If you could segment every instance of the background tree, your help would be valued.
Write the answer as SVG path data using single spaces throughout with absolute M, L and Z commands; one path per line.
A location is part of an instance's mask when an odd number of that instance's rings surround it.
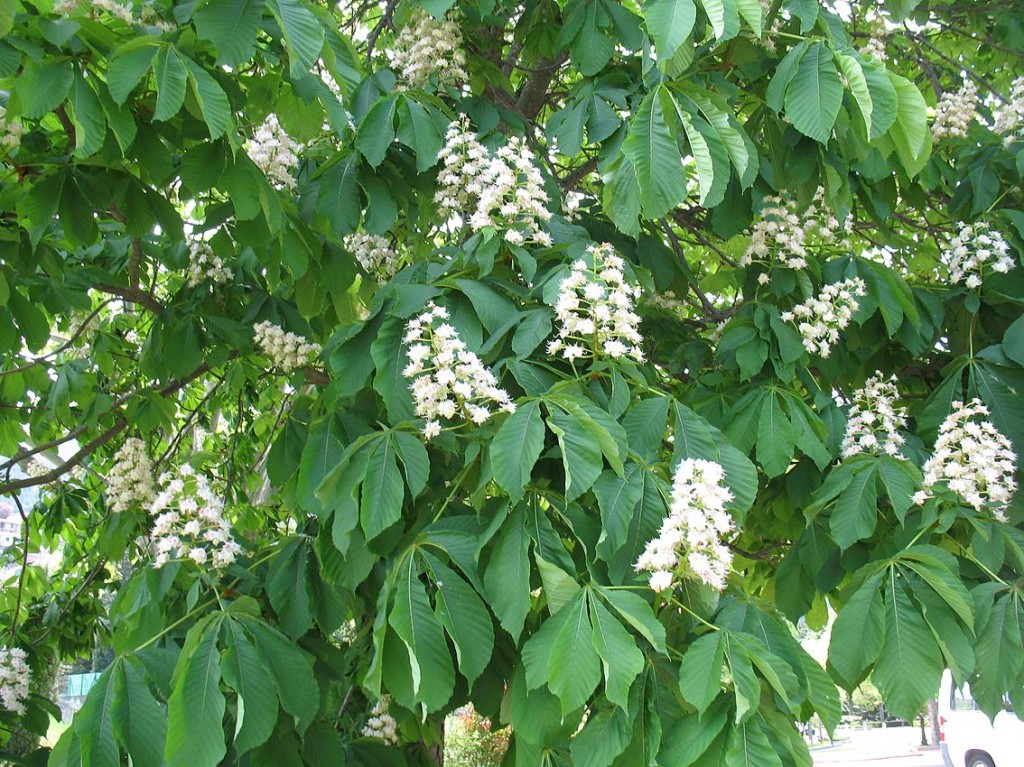
M 53 707 L 25 679 L 101 644 L 116 656 L 47 760 L 61 765 L 271 763 L 420 764 L 437 757 L 445 714 L 468 702 L 498 726 L 513 725 L 508 765 L 810 765 L 794 721 L 839 722 L 838 690 L 871 678 L 895 716 L 913 717 L 950 666 L 990 714 L 1024 689 L 1024 544 L 1013 445 L 1024 444 L 1021 183 L 1024 21 L 1011 2 L 818 3 L 813 0 L 617 0 L 316 3 L 305 0 L 159 0 L 140 2 L 0 1 L 0 84 L 5 90 L 0 278 L 0 494 L 45 486 L 2 592 L 1 723 L 43 731 Z M 827 672 L 801 649 L 786 619 L 820 627 L 835 609 Z M 41 550 L 62 554 L 52 571 L 31 562 Z

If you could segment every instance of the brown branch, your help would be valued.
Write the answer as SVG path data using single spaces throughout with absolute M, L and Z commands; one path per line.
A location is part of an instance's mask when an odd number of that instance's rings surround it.
M 0 485 L 0 494 L 15 492 L 23 488 L 45 484 L 55 481 L 72 469 L 78 466 L 95 451 L 112 440 L 129 426 L 129 421 L 123 414 L 119 414 L 111 426 L 83 447 L 75 454 L 52 470 L 36 477 L 28 477 L 13 481 L 9 480 Z M 166 397 L 178 391 L 209 371 L 212 366 L 208 363 L 204 363 L 191 374 L 179 380 L 171 382 L 158 390 L 159 395 Z M 121 404 L 133 395 L 129 394 L 119 399 L 116 404 Z M 69 440 L 62 439 L 58 444 Z M 41 452 L 38 448 L 34 452 Z M 233 359 L 234 354 L 229 359 Z
M 142 290 L 138 287 L 126 287 L 103 284 L 95 284 L 91 287 L 100 292 L 119 297 L 126 301 L 139 304 L 148 310 L 155 313 L 159 313 L 164 310 L 165 306 L 148 293 Z
M 529 122 L 534 121 L 547 101 L 549 88 L 558 69 L 564 64 L 568 57 L 567 52 L 562 51 L 553 59 L 546 58 L 541 61 L 536 70 L 524 83 L 519 93 L 516 103 L 516 110 Z
M 22 519 L 23 535 L 23 549 L 22 566 L 19 575 L 16 603 L 12 617 L 10 632 L 11 643 L 14 644 L 19 617 L 22 603 L 28 564 L 30 528 L 28 516 L 17 493 L 11 493 Z
M 397 0 L 388 0 L 382 16 L 380 20 L 367 37 L 367 41 L 366 56 L 367 60 L 371 59 L 376 42 L 378 38 L 385 28 L 392 25 L 392 17 L 398 3 Z

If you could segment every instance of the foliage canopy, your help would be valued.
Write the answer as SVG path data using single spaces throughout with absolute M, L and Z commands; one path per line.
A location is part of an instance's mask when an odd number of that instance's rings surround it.
M 1010 2 L 892 0 L 876 3 L 734 0 L 421 0 L 330 4 L 301 0 L 153 0 L 139 3 L 0 0 L 0 86 L 5 102 L 0 199 L 0 493 L 45 486 L 0 592 L 4 646 L 23 648 L 35 677 L 55 662 L 109 646 L 116 656 L 47 760 L 53 767 L 137 764 L 429 764 L 445 714 L 469 702 L 498 726 L 513 725 L 508 765 L 810 765 L 794 721 L 839 722 L 838 685 L 852 690 L 870 674 L 892 712 L 912 718 L 950 667 L 992 714 L 1007 690 L 1024 711 L 1024 514 L 1013 496 L 1012 452 L 991 435 L 1024 445 L 1024 213 L 1024 84 L 1011 81 L 1024 53 L 1024 19 Z M 693 533 L 713 504 L 678 477 L 706 460 L 724 469 L 722 543 L 705 551 L 731 565 L 725 589 L 716 589 Z M 671 511 L 689 550 L 638 573 L 635 566 Z M 991 427 L 973 454 L 951 464 L 979 421 L 954 433 L 947 416 L 977 398 Z M 821 627 L 836 613 L 826 671 L 801 649 L 787 621 Z M 0 710 L 3 726 L 43 730 L 53 705 L 34 693 L 22 715 Z M 397 744 L 378 721 L 386 697 Z M 961 435 L 930 461 L 938 438 Z

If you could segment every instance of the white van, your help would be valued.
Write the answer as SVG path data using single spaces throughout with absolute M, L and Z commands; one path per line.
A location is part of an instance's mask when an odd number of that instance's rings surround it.
M 954 686 L 951 672 L 947 669 L 942 680 L 938 701 L 940 732 L 940 750 L 946 767 L 1020 767 L 1024 762 L 1024 725 L 1007 702 L 1005 710 L 999 712 L 993 723 L 977 706 L 966 683 L 961 690 Z

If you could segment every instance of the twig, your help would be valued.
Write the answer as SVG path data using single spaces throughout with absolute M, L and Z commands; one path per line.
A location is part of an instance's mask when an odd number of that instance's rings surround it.
M 100 292 L 116 296 L 132 303 L 137 303 L 152 312 L 159 313 L 166 307 L 147 292 L 138 287 L 125 287 L 102 284 L 96 284 L 91 287 Z
M 0 377 L 22 372 L 30 369 L 40 364 L 49 358 L 57 355 L 61 353 L 71 346 L 82 334 L 101 310 L 111 303 L 114 299 L 107 299 L 100 304 L 85 320 L 81 325 L 62 346 L 27 363 L 16 368 L 8 370 L 0 371 Z
M 23 550 L 22 565 L 19 577 L 16 601 L 11 623 L 10 633 L 11 643 L 14 644 L 23 598 L 24 586 L 27 574 L 29 548 L 30 524 L 19 495 L 16 491 L 12 496 L 22 519 L 23 535 Z M 10 469 L 7 473 L 8 481 L 10 477 Z

